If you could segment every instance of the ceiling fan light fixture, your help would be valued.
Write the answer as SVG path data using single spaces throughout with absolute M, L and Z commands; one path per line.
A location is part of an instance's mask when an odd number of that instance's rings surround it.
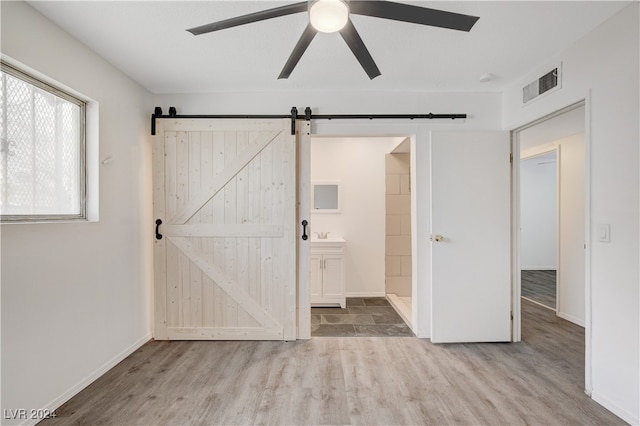
M 391 1 L 308 0 L 288 4 L 198 26 L 187 30 L 195 35 L 203 34 L 298 13 L 308 13 L 309 21 L 277 79 L 287 79 L 318 32 L 333 33 L 338 31 L 347 45 L 370 79 L 378 77 L 381 73 L 350 18 L 350 14 L 366 16 L 461 31 L 469 32 L 479 18 L 478 17 Z
M 346 2 L 341 0 L 317 0 L 309 6 L 309 16 L 311 25 L 319 32 L 330 33 L 336 32 L 342 29 L 346 24 L 349 18 L 349 8 Z

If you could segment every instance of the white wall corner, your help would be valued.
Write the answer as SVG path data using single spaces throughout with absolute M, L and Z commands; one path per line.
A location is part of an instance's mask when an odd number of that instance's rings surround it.
M 137 350 L 152 339 L 151 334 L 147 334 L 111 359 L 99 368 L 85 377 L 65 392 L 50 402 L 40 409 L 34 411 L 48 413 L 54 413 L 60 407 L 88 386 Z M 21 426 L 33 426 L 43 420 L 39 418 L 32 418 L 20 423 Z
M 621 407 L 612 400 L 596 391 L 591 391 L 591 398 L 598 403 L 631 425 L 640 425 L 640 416 L 638 413 L 634 414 Z

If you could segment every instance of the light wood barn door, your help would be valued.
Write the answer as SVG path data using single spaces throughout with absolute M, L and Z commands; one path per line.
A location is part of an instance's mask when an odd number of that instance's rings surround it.
M 158 119 L 154 148 L 154 219 L 163 220 L 158 229 L 163 238 L 155 240 L 154 260 L 155 284 L 155 303 L 154 338 L 162 340 L 296 340 L 296 231 L 295 136 L 290 135 L 290 120 Z

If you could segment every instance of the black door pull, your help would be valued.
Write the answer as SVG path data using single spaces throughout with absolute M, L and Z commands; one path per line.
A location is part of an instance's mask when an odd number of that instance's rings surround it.
M 308 239 L 307 230 L 308 221 L 307 220 L 303 220 L 301 223 L 303 227 L 303 231 L 302 240 L 306 240 L 305 241 Z
M 155 222 L 156 225 L 155 230 L 155 237 L 158 241 L 159 240 L 163 238 L 163 235 L 159 233 L 159 227 L 162 223 L 162 221 L 161 219 L 157 219 Z

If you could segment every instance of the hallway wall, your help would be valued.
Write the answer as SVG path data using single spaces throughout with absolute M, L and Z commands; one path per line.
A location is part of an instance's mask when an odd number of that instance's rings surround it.
M 553 152 L 520 160 L 520 185 L 521 237 L 521 270 L 557 270 L 557 222 L 558 218 L 557 191 L 557 153 Z

